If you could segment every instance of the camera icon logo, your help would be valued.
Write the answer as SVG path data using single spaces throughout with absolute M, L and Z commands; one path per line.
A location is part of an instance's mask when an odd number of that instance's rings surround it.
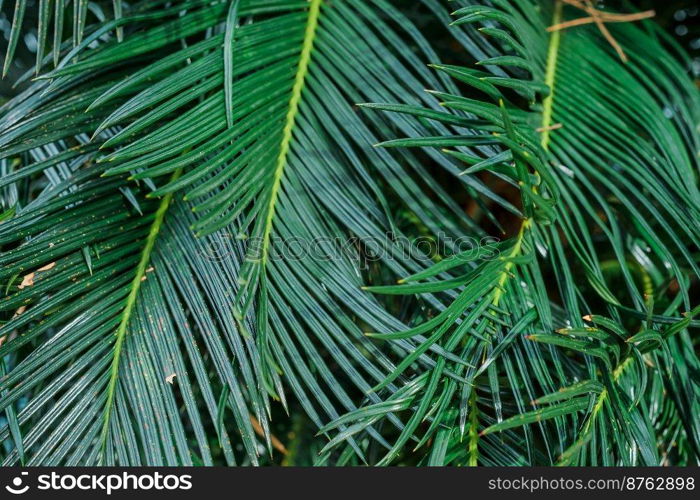
M 16 495 L 25 494 L 29 489 L 28 485 L 21 486 L 23 485 L 23 480 L 22 476 L 27 476 L 29 472 L 21 472 L 21 476 L 15 477 L 12 481 L 12 485 L 5 486 L 6 490 L 11 493 Z

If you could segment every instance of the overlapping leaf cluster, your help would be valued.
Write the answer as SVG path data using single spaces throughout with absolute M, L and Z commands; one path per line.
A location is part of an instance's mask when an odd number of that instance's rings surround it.
M 592 29 L 547 35 L 546 26 L 560 23 L 568 13 L 560 2 L 475 2 L 456 11 L 454 25 L 470 25 L 494 42 L 490 47 L 471 50 L 479 60 L 474 68 L 438 65 L 437 69 L 470 86 L 469 97 L 433 92 L 447 111 L 441 114 L 402 105 L 373 104 L 368 106 L 450 124 L 453 133 L 392 140 L 381 146 L 437 148 L 466 164 L 462 176 L 487 172 L 519 189 L 523 220 L 515 237 L 505 241 L 499 258 L 473 266 L 474 251 L 464 259 L 456 255 L 405 281 L 409 284 L 373 288 L 377 293 L 420 293 L 459 289 L 459 295 L 438 316 L 408 330 L 378 336 L 387 339 L 412 338 L 419 333 L 433 333 L 416 352 L 435 342 L 459 357 L 457 364 L 441 357 L 439 366 L 423 372 L 385 402 L 365 407 L 337 422 L 351 423 L 354 433 L 390 414 L 408 409 L 404 431 L 380 463 L 390 463 L 412 438 L 416 449 L 431 443 L 425 464 L 469 463 L 658 464 L 662 458 L 677 454 L 686 460 L 695 455 L 697 428 L 686 420 L 697 407 L 697 382 L 673 383 L 687 367 L 698 365 L 693 342 L 686 334 L 675 337 L 692 323 L 690 283 L 697 279 L 697 155 L 697 94 L 676 60 L 641 27 L 626 25 L 615 31 L 632 57 L 625 65 Z M 444 378 L 442 370 L 450 367 L 467 380 L 461 382 Z M 668 421 L 684 439 L 682 445 L 669 439 Z M 556 351 L 532 347 L 531 342 L 559 347 Z M 527 424 L 537 424 L 515 434 L 510 430 Z M 413 362 L 408 356 L 394 374 Z M 615 294 L 609 283 L 622 285 Z M 665 390 L 674 395 L 669 404 Z
M 693 338 L 700 229 L 698 174 L 700 100 L 674 44 L 650 21 L 611 28 L 630 60 L 625 65 L 592 25 L 550 34 L 545 28 L 578 13 L 553 0 L 464 1 L 450 19 L 443 2 L 424 0 L 420 9 L 459 46 L 460 63 L 445 65 L 415 24 L 407 4 L 385 0 L 211 0 L 116 2 L 109 16 L 100 2 L 76 1 L 68 39 L 62 13 L 39 1 L 38 65 L 18 83 L 38 77 L 0 110 L 0 278 L 1 438 L 5 464 L 258 464 L 272 452 L 278 409 L 304 413 L 322 441 L 319 464 L 619 464 L 696 463 L 700 454 L 700 371 Z M 466 249 L 455 246 L 435 264 L 418 250 L 406 255 L 393 243 L 405 231 L 447 240 L 468 236 L 477 240 L 503 228 L 500 241 Z M 26 0 L 18 0 L 6 67 L 18 42 Z M 477 204 L 477 213 L 465 214 L 454 195 L 463 191 Z M 295 253 L 289 242 L 313 243 L 322 253 Z M 333 241 L 359 240 L 359 251 L 338 251 Z M 381 261 L 367 268 L 360 257 L 370 252 Z M 44 55 L 50 25 L 55 30 L 51 54 Z M 411 216 L 397 228 L 397 211 Z

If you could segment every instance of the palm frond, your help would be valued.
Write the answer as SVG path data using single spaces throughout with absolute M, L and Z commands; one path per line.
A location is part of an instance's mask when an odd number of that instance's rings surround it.
M 10 283 L 3 308 L 10 315 L 24 307 L 1 328 L 8 340 L 3 352 L 16 354 L 2 387 L 8 390 L 2 409 L 21 402 L 19 417 L 28 463 L 212 463 L 205 435 L 223 411 L 214 404 L 223 386 L 249 461 L 256 464 L 259 450 L 249 415 L 260 421 L 269 446 L 270 397 L 285 403 L 287 385 L 317 426 L 355 409 L 356 391 L 366 392 L 395 367 L 388 357 L 363 335 L 358 320 L 384 331 L 402 324 L 359 287 L 361 272 L 353 255 L 340 254 L 321 264 L 312 256 L 288 258 L 282 243 L 295 239 L 314 244 L 356 237 L 380 242 L 392 227 L 387 204 L 367 165 L 380 167 L 386 180 L 402 179 L 396 189 L 407 203 L 434 217 L 426 221 L 437 230 L 436 212 L 395 155 L 371 149 L 378 131 L 392 123 L 406 127 L 406 120 L 360 119 L 353 109 L 353 102 L 379 96 L 386 99 L 440 83 L 408 48 L 399 46 L 397 28 L 420 41 L 431 59 L 434 55 L 409 21 L 385 2 L 377 2 L 375 11 L 361 2 L 214 2 L 195 0 L 163 9 L 150 3 L 137 4 L 119 20 L 86 28 L 86 35 L 64 54 L 59 63 L 3 108 L 2 157 L 19 162 L 1 181 L 11 188 L 41 172 L 50 182 L 31 203 L 18 203 L 16 216 L 4 226 L 3 278 Z M 226 262 L 218 266 L 188 257 L 203 245 L 212 245 L 229 238 Z M 417 262 L 389 254 L 392 267 L 418 271 Z M 218 442 L 229 464 L 237 461 L 228 437 L 222 434 Z M 67 392 L 75 381 L 99 384 L 89 393 Z M 38 283 L 20 288 L 12 277 L 35 275 Z M 124 42 L 109 36 L 115 26 L 124 27 Z M 410 168 L 423 169 L 411 155 L 402 155 Z M 201 234 L 202 244 L 186 233 L 191 225 Z M 399 353 L 413 350 L 412 341 L 398 343 Z M 361 67 L 341 64 L 346 59 L 366 61 Z M 438 107 L 430 96 L 414 100 Z M 201 336 L 206 353 L 193 348 Z M 198 451 L 187 451 L 193 435 Z M 57 362 L 32 372 L 52 357 Z M 12 452 L 5 461 L 15 463 L 19 455 Z M 427 355 L 418 362 L 435 365 Z M 391 28 L 378 12 L 397 25 Z M 56 292 L 68 283 L 71 292 Z M 337 376 L 329 364 L 341 367 Z
M 694 309 L 685 319 L 678 313 L 691 310 L 690 283 L 698 278 L 697 190 L 697 93 L 668 46 L 671 42 L 652 26 L 620 25 L 614 32 L 630 61 L 626 64 L 592 27 L 548 34 L 545 27 L 560 24 L 570 12 L 562 2 L 468 2 L 454 13 L 456 26 L 466 26 L 464 37 L 487 34 L 494 44 L 478 48 L 464 44 L 478 61 L 475 68 L 437 65 L 437 69 L 470 86 L 470 97 L 436 92 L 446 110 L 442 115 L 401 105 L 372 104 L 367 107 L 429 119 L 451 127 L 452 133 L 395 139 L 381 146 L 436 148 L 466 164 L 463 176 L 487 172 L 519 188 L 523 217 L 520 228 L 500 257 L 480 264 L 455 261 L 470 272 L 427 282 L 375 288 L 376 292 L 409 294 L 457 288 L 459 295 L 438 316 L 413 328 L 379 337 L 392 340 L 432 331 L 416 352 L 435 342 L 470 365 L 452 367 L 468 384 L 447 380 L 441 372 L 452 364 L 444 359 L 434 368 L 418 372 L 410 383 L 414 389 L 398 408 L 378 403 L 353 413 L 355 430 L 408 409 L 406 426 L 379 464 L 391 463 L 411 438 L 440 447 L 440 455 L 431 454 L 430 464 L 481 463 L 480 449 L 490 447 L 495 432 L 533 423 L 522 432 L 528 463 L 659 464 L 656 442 L 665 430 L 646 409 L 662 403 L 644 390 L 649 377 L 670 382 L 671 376 L 648 358 L 663 359 L 665 365 L 684 364 L 668 347 L 693 349 L 688 335 L 675 336 L 693 323 Z M 601 337 L 587 318 L 595 310 L 612 316 L 604 322 L 620 336 L 617 342 Z M 688 412 L 688 400 L 696 399 L 697 385 L 690 383 L 678 397 L 684 401 L 673 411 Z M 556 282 L 563 310 L 543 292 Z M 454 267 L 440 263 L 423 276 L 435 276 Z M 543 440 L 548 457 L 537 457 L 534 439 Z M 692 457 L 698 445 L 691 437 L 682 453 Z M 636 334 L 627 327 L 646 319 L 646 325 Z M 409 356 L 394 373 L 408 368 L 413 360 Z M 638 360 L 633 377 L 624 375 L 633 362 Z M 534 346 L 531 341 L 557 346 L 559 350 Z M 403 397 L 401 388 L 385 401 Z M 422 422 L 427 426 L 420 437 L 415 437 Z M 451 446 L 461 450 L 456 456 L 447 453 Z M 678 291 L 666 293 L 671 282 Z M 594 397 L 589 387 L 601 387 Z

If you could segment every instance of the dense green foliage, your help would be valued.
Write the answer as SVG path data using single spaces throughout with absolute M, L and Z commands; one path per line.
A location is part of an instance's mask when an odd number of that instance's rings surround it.
M 697 464 L 700 460 L 700 361 L 698 354 L 700 251 L 700 100 L 686 53 L 652 19 L 586 24 L 552 31 L 547 27 L 602 12 L 585 0 L 420 0 L 144 0 L 136 1 L 38 0 L 36 66 L 13 82 L 24 90 L 0 107 L 0 456 L 5 464 L 195 464 L 616 465 Z M 24 29 L 27 0 L 17 0 L 4 69 L 9 69 Z

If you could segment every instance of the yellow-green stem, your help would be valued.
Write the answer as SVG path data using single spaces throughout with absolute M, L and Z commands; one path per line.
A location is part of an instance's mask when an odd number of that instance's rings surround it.
M 509 260 L 500 275 L 492 302 L 493 306 L 498 306 L 499 303 L 502 296 L 507 279 L 514 264 L 512 260 L 521 253 L 525 232 L 531 225 L 531 219 L 524 219 L 521 224 L 515 244 L 507 257 Z
M 469 400 L 470 421 L 469 432 L 469 440 L 468 451 L 469 453 L 468 466 L 478 466 L 478 442 L 479 438 L 478 423 L 478 410 L 476 398 L 476 390 L 472 389 Z
M 149 264 L 154 245 L 163 223 L 167 211 L 173 197 L 173 193 L 169 193 L 162 198 L 153 220 L 134 276 L 118 328 L 117 328 L 110 374 L 107 391 L 107 398 L 103 415 L 103 424 L 101 436 L 101 444 L 100 463 L 104 459 L 109 429 L 119 372 L 119 362 L 130 318 L 135 306 L 139 290 Z M 170 182 L 177 180 L 182 173 L 182 167 L 173 173 Z
M 548 150 L 550 137 L 550 128 L 552 124 L 552 113 L 556 72 L 561 36 L 561 31 L 554 31 L 550 38 L 545 73 L 545 83 L 551 91 L 543 101 L 542 126 L 542 133 L 541 144 L 544 150 Z M 478 459 L 478 415 L 476 406 L 475 391 L 473 387 L 469 401 L 471 415 L 469 449 L 469 465 L 477 465 Z M 514 263 L 510 259 L 501 273 L 492 301 L 493 306 L 498 306 L 503 295 L 506 282 Z M 508 257 L 512 259 L 520 254 L 526 232 L 532 225 L 532 220 L 526 217 L 521 224 L 515 244 Z M 555 5 L 552 24 L 559 24 L 562 18 L 563 10 L 563 3 L 557 0 Z
M 607 388 L 603 388 L 597 397 L 594 405 L 582 429 L 580 436 L 577 440 L 577 442 L 582 442 L 587 438 L 588 434 L 592 431 L 595 421 L 602 410 L 605 402 L 607 400 L 608 394 Z M 613 372 L 613 382 L 617 382 L 624 371 L 633 361 L 634 357 L 628 357 L 619 364 Z M 560 460 L 556 465 L 560 466 L 564 465 L 568 465 L 568 463 L 563 463 L 561 458 Z
M 590 429 L 592 424 L 601 410 L 607 398 L 608 393 L 607 388 L 603 388 L 603 389 L 598 396 L 596 402 L 586 423 L 582 432 L 584 436 Z M 625 369 L 632 363 L 633 357 L 629 357 L 621 363 L 613 372 L 613 381 L 616 382 L 620 377 Z
M 302 48 L 287 113 L 273 178 L 273 185 L 267 209 L 264 228 L 260 259 L 262 266 L 266 264 L 268 255 L 270 238 L 278 194 L 286 165 L 296 119 L 303 89 L 307 74 L 315 37 L 322 0 L 311 0 Z
M 543 101 L 542 125 L 541 129 L 542 131 L 541 144 L 546 151 L 549 147 L 550 135 L 550 128 L 552 125 L 552 114 L 557 64 L 561 39 L 561 30 L 557 30 L 551 33 L 549 44 L 545 76 L 545 83 L 549 88 L 550 91 L 548 95 Z M 555 4 L 552 25 L 561 23 L 563 12 L 563 2 L 557 0 Z

